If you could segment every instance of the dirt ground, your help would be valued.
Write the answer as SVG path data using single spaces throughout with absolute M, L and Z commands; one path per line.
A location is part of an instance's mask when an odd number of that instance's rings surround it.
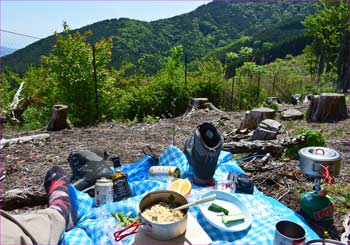
M 182 149 L 185 141 L 196 126 L 203 122 L 212 122 L 218 128 L 221 133 L 227 133 L 238 127 L 244 115 L 244 112 L 236 112 L 222 113 L 202 110 L 198 110 L 186 118 L 161 119 L 157 122 L 148 124 L 144 123 L 132 125 L 125 123 L 102 123 L 94 127 L 78 128 L 56 132 L 49 132 L 50 138 L 46 140 L 8 146 L 1 150 L 1 162 L 5 163 L 6 178 L 1 189 L 5 192 L 12 189 L 19 188 L 44 193 L 43 182 L 47 170 L 52 166 L 59 165 L 70 175 L 71 171 L 67 159 L 70 151 L 80 149 L 88 149 L 98 153 L 106 150 L 112 155 L 119 155 L 123 163 L 136 162 L 142 155 L 141 149 L 145 146 L 149 145 L 158 156 L 166 147 L 172 144 Z M 312 182 L 307 179 L 299 169 L 299 162 L 280 159 L 275 159 L 277 168 L 267 170 L 254 171 L 253 163 L 241 165 L 246 171 L 252 173 L 257 187 L 266 194 L 278 199 L 296 212 L 300 212 L 299 195 L 305 191 L 312 191 Z M 336 184 L 349 185 L 350 181 L 350 119 L 334 124 L 309 124 L 304 121 L 281 122 L 286 130 L 291 134 L 298 128 L 308 128 L 321 130 L 327 137 L 327 146 L 340 151 L 343 155 L 341 174 L 335 180 Z M 338 239 L 343 230 L 342 222 L 344 218 L 344 210 L 335 210 L 333 222 L 325 223 L 317 223 L 309 221 L 310 225 L 321 235 L 326 229 L 333 239 Z M 5 128 L 3 137 L 7 139 L 18 136 L 29 135 L 42 132 L 16 132 Z M 13 210 L 12 213 L 20 213 L 44 207 L 38 206 Z

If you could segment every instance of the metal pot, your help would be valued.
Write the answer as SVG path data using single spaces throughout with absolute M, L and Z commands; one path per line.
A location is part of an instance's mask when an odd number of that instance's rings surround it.
M 150 207 L 160 202 L 164 202 L 173 204 L 177 207 L 188 203 L 187 199 L 182 195 L 177 192 L 168 190 L 161 190 L 148 193 L 147 195 L 143 197 L 139 205 L 140 214 L 139 214 L 141 222 L 143 225 L 141 228 L 144 233 L 157 240 L 170 240 L 175 238 L 181 235 L 186 231 L 187 225 L 187 215 L 188 209 L 182 210 L 184 213 L 184 217 L 180 220 L 172 223 L 166 224 L 161 224 L 153 222 L 143 217 L 142 213 L 145 209 Z
M 307 175 L 315 177 L 322 177 L 325 172 L 325 167 L 328 168 L 330 175 L 334 177 L 339 175 L 341 166 L 341 154 L 338 152 L 332 149 L 324 147 L 307 147 L 301 149 L 298 151 L 299 157 L 300 167 L 303 172 Z
M 305 233 L 306 235 L 304 228 L 298 224 L 290 221 L 284 220 L 280 221 L 276 224 L 276 229 L 274 237 L 274 241 L 273 244 L 278 245 L 291 245 L 295 244 L 304 245 L 305 243 Z
M 137 233 L 139 228 L 147 235 L 154 239 L 159 240 L 170 240 L 175 238 L 181 235 L 186 231 L 187 225 L 187 217 L 188 209 L 183 209 L 184 217 L 176 222 L 166 224 L 162 224 L 156 223 L 145 218 L 142 213 L 145 209 L 150 207 L 161 202 L 163 202 L 174 205 L 174 207 L 178 207 L 184 205 L 188 203 L 187 199 L 182 195 L 177 192 L 168 190 L 160 190 L 158 191 L 154 191 L 149 193 L 143 197 L 139 204 L 139 218 L 135 220 L 132 224 L 115 232 L 114 235 L 115 241 L 119 242 L 119 241 L 128 236 Z
M 328 239 L 314 239 L 316 240 L 311 240 L 306 243 L 306 245 L 322 245 L 326 244 L 329 245 L 346 245 L 346 244 L 339 241 Z

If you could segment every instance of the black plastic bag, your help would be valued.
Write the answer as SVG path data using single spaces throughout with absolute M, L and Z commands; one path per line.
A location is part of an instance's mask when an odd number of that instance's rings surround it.
M 71 181 L 77 190 L 84 191 L 91 188 L 95 185 L 97 179 L 104 178 L 102 177 L 108 178 L 112 178 L 113 174 L 112 170 L 106 163 L 103 158 L 99 156 L 93 152 L 88 150 L 82 150 L 78 151 L 72 151 L 69 156 L 68 159 L 72 172 Z
M 212 179 L 214 175 L 217 165 L 218 158 L 223 145 L 223 137 L 213 125 L 209 123 L 203 123 L 197 127 L 194 131 L 193 135 L 188 138 L 185 143 L 184 152 L 190 165 L 192 166 L 194 173 L 194 182 L 198 185 L 206 186 Z

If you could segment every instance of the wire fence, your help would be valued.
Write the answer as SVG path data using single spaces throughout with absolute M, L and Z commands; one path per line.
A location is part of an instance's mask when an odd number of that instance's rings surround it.
M 0 55 L 1 57 L 9 54 L 17 50 L 25 47 L 32 43 L 41 39 L 41 38 L 34 36 L 20 33 L 11 31 L 9 30 L 0 29 Z

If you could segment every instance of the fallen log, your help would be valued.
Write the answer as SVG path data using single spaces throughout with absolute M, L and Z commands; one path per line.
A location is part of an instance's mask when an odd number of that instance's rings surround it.
M 19 107 L 20 103 L 23 99 L 24 98 L 20 98 L 23 89 L 24 83 L 25 82 L 22 82 L 19 87 L 14 96 L 13 97 L 12 101 L 9 106 L 8 109 L 8 111 L 4 111 L 4 121 L 14 122 L 16 123 L 20 123 L 20 121 L 18 117 L 18 113 L 17 111 Z
M 223 148 L 223 149 L 228 151 L 234 154 L 241 153 L 256 153 L 263 154 L 270 153 L 273 157 L 277 157 L 281 156 L 283 152 L 285 147 L 281 145 L 278 141 L 263 141 L 259 140 L 253 141 L 241 140 L 238 142 L 234 142 L 224 143 Z
M 251 141 L 245 140 L 241 140 L 237 142 L 232 142 L 224 143 L 223 149 L 228 151 L 234 154 L 243 153 L 254 153 L 263 154 L 270 153 L 274 157 L 278 158 L 282 155 L 285 148 L 289 146 L 296 145 L 300 144 L 306 141 L 306 136 L 303 134 L 301 134 L 291 138 L 286 138 L 275 140 L 264 140 L 266 141 L 259 140 Z
M 0 204 L 3 210 L 8 211 L 25 207 L 33 207 L 47 204 L 48 201 L 46 193 L 40 192 L 39 191 L 33 192 L 28 190 L 20 189 L 14 189 L 6 192 L 5 193 L 3 199 L 2 199 Z
M 1 149 L 7 146 L 14 144 L 18 144 L 28 142 L 35 140 L 41 140 L 46 139 L 50 137 L 50 134 L 44 133 L 42 134 L 40 134 L 28 136 L 24 136 L 16 138 L 8 139 L 4 139 L 4 138 L 0 140 L 0 149 Z

